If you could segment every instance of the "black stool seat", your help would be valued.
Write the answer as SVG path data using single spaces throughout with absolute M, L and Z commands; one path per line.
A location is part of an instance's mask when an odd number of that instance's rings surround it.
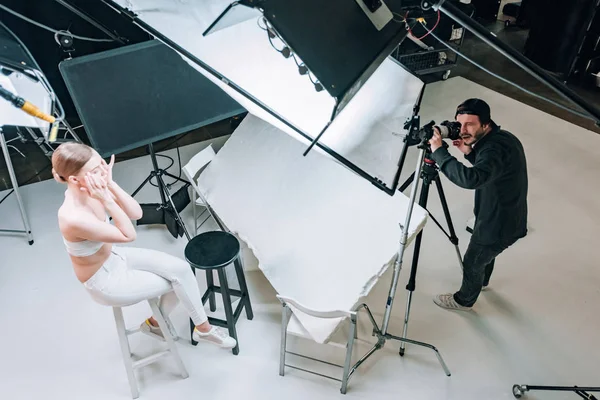
M 216 311 L 216 302 L 215 293 L 221 293 L 226 320 L 208 317 L 209 324 L 227 328 L 230 336 L 238 340 L 235 324 L 244 309 L 248 320 L 253 320 L 253 314 L 240 256 L 240 243 L 234 235 L 223 231 L 211 231 L 200 234 L 189 241 L 184 251 L 185 257 L 195 273 L 196 269 L 205 269 L 207 280 L 207 289 L 202 298 L 202 303 L 209 301 L 210 311 Z M 240 290 L 229 289 L 227 275 L 225 267 L 233 262 Z M 233 310 L 231 296 L 239 297 L 240 300 L 235 310 Z M 213 274 L 215 270 L 218 274 L 220 286 L 215 285 Z M 239 351 L 239 342 L 232 350 L 233 354 L 237 355 Z M 190 333 L 193 334 L 194 324 L 190 318 Z M 197 345 L 192 336 L 192 344 Z
M 192 267 L 202 269 L 213 269 L 225 267 L 233 262 L 238 257 L 240 250 L 240 245 L 235 236 L 227 232 L 219 231 L 211 231 L 200 234 L 192 239 L 187 245 L 185 249 L 185 258 Z

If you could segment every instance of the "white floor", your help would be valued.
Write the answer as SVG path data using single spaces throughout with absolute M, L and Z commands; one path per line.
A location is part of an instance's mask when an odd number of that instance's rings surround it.
M 600 385 L 597 369 L 600 291 L 599 260 L 595 253 L 600 222 L 600 197 L 594 191 L 600 170 L 600 137 L 458 77 L 428 86 L 422 108 L 422 121 L 452 119 L 455 106 L 467 97 L 482 97 L 491 104 L 494 120 L 520 137 L 528 154 L 530 185 L 530 235 L 516 244 L 498 259 L 490 290 L 482 294 L 472 313 L 445 312 L 431 302 L 433 294 L 457 290 L 461 275 L 452 246 L 432 222 L 426 226 L 409 328 L 409 337 L 436 345 L 453 373 L 446 378 L 432 351 L 409 345 L 404 359 L 397 355 L 399 344 L 391 341 L 360 368 L 352 378 L 346 398 L 425 399 L 510 399 L 514 383 L 549 385 Z M 0 235 L 0 381 L 1 399 L 128 399 L 129 391 L 110 308 L 99 306 L 90 299 L 74 276 L 60 238 L 55 215 L 65 188 L 51 180 L 21 188 L 36 242 L 30 247 L 23 236 Z M 187 316 L 179 309 L 172 318 L 183 338 L 178 344 L 191 377 L 181 381 L 172 362 L 167 359 L 143 369 L 138 375 L 142 399 L 187 398 L 257 398 L 318 399 L 341 398 L 338 383 L 290 369 L 283 378 L 278 375 L 280 309 L 273 290 L 260 271 L 247 272 L 255 318 L 249 322 L 242 316 L 237 324 L 241 351 L 238 356 L 203 343 L 194 348 L 187 341 Z M 456 187 L 444 179 L 444 187 L 463 252 L 469 240 L 464 224 L 471 215 L 473 193 Z M 136 246 L 152 247 L 181 257 L 186 240 L 173 238 L 163 227 L 139 227 Z M 114 174 L 125 189 L 131 193 L 151 169 L 148 157 L 118 163 Z M 390 332 L 400 336 L 406 299 L 406 285 L 412 253 L 411 246 L 402 271 Z M 289 347 L 340 363 L 343 359 L 342 350 L 292 340 Z M 380 320 L 390 282 L 389 270 L 366 300 Z M 20 229 L 18 209 L 13 195 L 0 206 L 0 228 Z M 140 334 L 131 338 L 134 353 L 144 354 L 162 345 Z M 137 326 L 150 310 L 145 304 L 127 308 L 125 316 L 129 326 Z M 148 185 L 136 198 L 141 202 L 158 202 L 157 190 Z M 528 399 L 578 398 L 573 394 L 528 393 Z M 429 210 L 443 220 L 436 190 L 431 188 Z M 183 163 L 207 143 L 188 146 L 181 150 Z M 403 176 L 410 174 L 415 154 L 411 151 Z M 360 344 L 355 353 L 355 360 L 370 347 Z M 364 324 L 360 336 L 373 340 Z M 189 222 L 192 213 L 188 207 L 183 214 Z M 204 278 L 198 277 L 201 289 L 205 288 Z

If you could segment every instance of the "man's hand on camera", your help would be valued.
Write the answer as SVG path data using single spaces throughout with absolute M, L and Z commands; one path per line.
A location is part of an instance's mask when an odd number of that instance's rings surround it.
M 433 135 L 429 142 L 432 154 L 434 152 L 443 145 L 443 140 L 440 133 L 438 129 L 434 127 L 433 130 Z
M 472 150 L 471 146 L 464 144 L 464 143 L 463 139 L 458 139 L 453 141 L 453 145 L 459 149 L 463 154 L 468 155 Z

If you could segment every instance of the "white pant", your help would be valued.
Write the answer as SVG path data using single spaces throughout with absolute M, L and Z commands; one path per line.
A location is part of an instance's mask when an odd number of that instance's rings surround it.
M 112 253 L 104 264 L 90 279 L 85 282 L 84 286 L 96 302 L 109 306 L 125 306 L 134 304 L 147 299 L 160 296 L 159 306 L 166 317 L 170 314 L 180 301 L 183 305 L 196 326 L 207 321 L 207 316 L 202 303 L 201 296 L 195 276 L 187 262 L 182 259 L 154 250 L 129 247 L 118 247 L 113 245 Z

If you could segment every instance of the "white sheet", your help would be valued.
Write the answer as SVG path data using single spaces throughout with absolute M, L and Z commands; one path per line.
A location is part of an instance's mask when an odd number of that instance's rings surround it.
M 271 47 L 267 38 L 267 33 L 258 26 L 256 18 L 202 37 L 202 33 L 232 1 L 224 0 L 116 0 L 118 4 L 137 13 L 139 18 L 242 88 L 291 123 L 314 139 L 330 119 L 335 103 L 326 91 L 317 93 L 307 76 L 300 76 L 294 60 L 285 58 Z M 402 147 L 403 124 L 410 116 L 423 84 L 419 79 L 406 71 L 392 59 L 386 59 L 328 129 L 320 141 L 371 175 L 376 177 L 391 187 Z M 185 57 L 188 63 L 217 84 L 251 113 L 259 117 L 304 143 L 297 151 L 304 152 L 310 142 L 250 101 Z M 276 46 L 283 46 L 275 41 Z
M 292 297 L 310 308 L 320 310 L 349 309 L 367 294 L 395 256 L 401 234 L 399 223 L 404 223 L 409 199 L 400 192 L 392 198 L 319 153 L 310 153 L 306 158 L 301 155 L 302 144 L 256 117 L 248 115 L 200 177 L 199 183 L 208 201 L 231 231 L 237 234 L 253 251 L 264 274 L 278 293 Z M 297 317 L 316 342 L 323 343 L 331 336 L 340 321 L 316 319 L 297 313 Z M 425 210 L 415 204 L 409 231 L 409 242 L 423 228 L 427 218 Z

